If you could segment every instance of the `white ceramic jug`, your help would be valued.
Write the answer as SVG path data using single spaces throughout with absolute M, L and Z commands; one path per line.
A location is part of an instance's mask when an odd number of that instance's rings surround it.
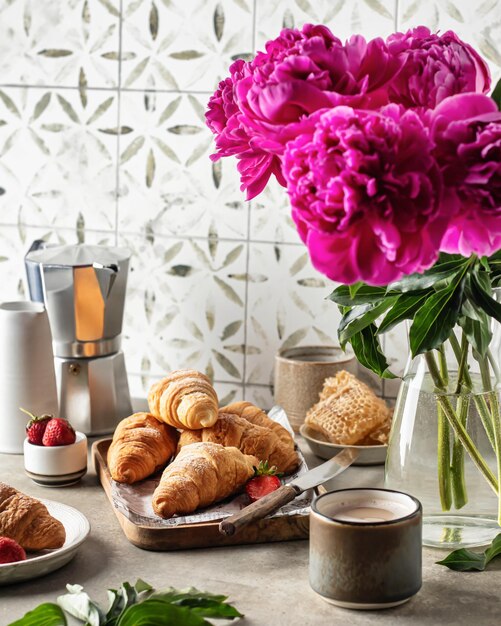
M 44 413 L 58 415 L 58 405 L 51 332 L 47 313 L 43 304 L 29 301 L 17 301 L 0 303 L 0 453 L 22 453 L 26 424 L 29 418 L 19 408 L 21 407 L 37 415 Z

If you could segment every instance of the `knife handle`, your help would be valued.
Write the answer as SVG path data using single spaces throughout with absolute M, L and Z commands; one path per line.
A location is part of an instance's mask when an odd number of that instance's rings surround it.
M 298 488 L 292 485 L 283 485 L 276 490 L 244 508 L 237 513 L 221 521 L 219 525 L 219 533 L 230 536 L 234 534 L 242 527 L 254 521 L 261 519 L 267 515 L 273 513 L 281 507 L 295 499 L 301 492 Z

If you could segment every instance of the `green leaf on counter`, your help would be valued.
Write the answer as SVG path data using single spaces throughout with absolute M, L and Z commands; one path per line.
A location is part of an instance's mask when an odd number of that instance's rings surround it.
M 456 571 L 484 571 L 490 561 L 501 554 L 501 532 L 493 540 L 490 546 L 482 553 L 474 552 L 467 549 L 459 549 L 454 551 L 441 561 L 435 562 Z
M 148 599 L 140 604 L 130 607 L 123 613 L 117 622 L 117 626 L 210 626 L 210 623 L 200 616 L 193 612 L 187 607 L 178 606 L 158 599 Z
M 59 606 L 53 603 L 44 603 L 27 613 L 20 619 L 8 625 L 11 626 L 67 626 L 67 621 L 63 611 Z
M 202 592 L 194 588 L 179 590 L 172 588 L 156 592 L 152 586 L 139 578 L 134 586 L 125 581 L 118 590 L 108 589 L 109 607 L 106 613 L 94 603 L 80 585 L 67 585 L 68 594 L 58 597 L 58 605 L 49 603 L 43 604 L 8 626 L 67 626 L 65 612 L 74 617 L 86 626 L 213 626 L 204 617 L 231 620 L 243 616 L 236 608 L 226 602 L 227 596 Z

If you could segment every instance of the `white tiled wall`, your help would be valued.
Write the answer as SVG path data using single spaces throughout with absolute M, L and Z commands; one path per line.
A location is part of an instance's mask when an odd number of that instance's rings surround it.
M 133 252 L 124 329 L 124 345 L 133 393 L 142 395 L 152 379 L 175 367 L 192 366 L 206 371 L 215 379 L 218 392 L 223 401 L 245 397 L 267 407 L 271 402 L 273 355 L 282 346 L 335 342 L 338 311 L 326 298 L 333 286 L 313 269 L 291 221 L 284 189 L 273 183 L 250 204 L 243 200 L 235 165 L 230 158 L 214 165 L 209 159 L 213 140 L 204 122 L 204 110 L 211 94 L 235 57 L 249 57 L 284 26 L 300 26 L 307 22 L 325 23 L 342 39 L 358 32 L 369 38 L 424 24 L 435 30 L 453 29 L 486 57 L 496 81 L 501 74 L 501 0 L 186 0 L 0 0 L 0 279 L 2 300 L 25 297 L 23 257 L 32 239 L 43 237 L 55 242 L 86 242 L 128 245 Z M 386 338 L 386 347 L 398 370 L 403 367 L 407 350 L 404 330 L 398 329 Z M 393 395 L 397 386 L 386 383 L 384 393 Z

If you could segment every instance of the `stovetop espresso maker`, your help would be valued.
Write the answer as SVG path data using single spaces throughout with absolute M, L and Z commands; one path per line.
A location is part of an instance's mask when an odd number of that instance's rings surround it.
M 87 245 L 83 244 L 56 246 L 37 240 L 32 245 L 25 258 L 25 263 L 31 300 L 43 302 L 47 310 L 52 334 L 56 375 L 58 386 L 60 415 L 69 419 L 75 429 L 91 435 L 111 433 L 119 420 L 132 413 L 124 356 L 121 347 L 121 335 L 130 251 L 125 248 Z

